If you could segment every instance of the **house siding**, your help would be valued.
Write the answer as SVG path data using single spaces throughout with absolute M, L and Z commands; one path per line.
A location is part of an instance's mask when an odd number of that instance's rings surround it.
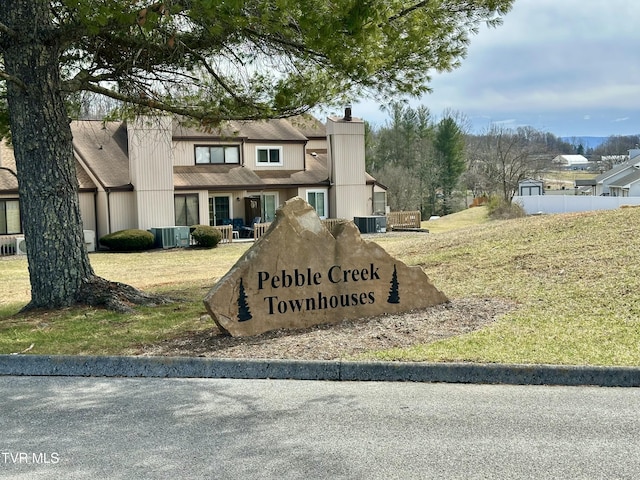
M 330 215 L 335 218 L 352 219 L 356 216 L 370 215 L 372 211 L 371 189 L 366 186 L 364 131 L 364 122 L 360 120 L 345 121 L 341 119 L 329 118 L 327 122 L 327 134 L 329 139 L 328 154 L 328 164 L 332 186 L 330 192 Z
M 99 239 L 100 237 L 110 233 L 110 226 L 108 218 L 107 199 L 107 193 L 103 190 L 97 193 L 95 198 L 96 204 L 95 208 L 96 212 L 96 239 Z
M 253 170 L 269 170 L 273 169 L 292 170 L 304 170 L 304 146 L 303 142 L 297 143 L 267 142 L 263 141 L 242 143 L 231 141 L 206 140 L 190 141 L 181 140 L 180 142 L 173 142 L 174 162 L 174 166 L 191 166 L 195 165 L 195 145 L 236 145 L 240 146 L 241 154 L 240 163 Z M 282 147 L 283 165 L 273 166 L 256 165 L 256 147 Z
M 109 196 L 108 202 L 110 221 L 110 231 L 114 232 L 127 229 L 137 228 L 146 229 L 151 227 L 141 227 L 138 222 L 136 216 L 136 198 L 133 192 L 112 192 Z
M 172 119 L 168 117 L 141 117 L 129 125 L 128 132 L 129 156 L 131 181 L 137 193 L 135 207 L 137 211 L 138 228 L 143 229 L 175 225 L 174 195 L 173 178 Z
M 635 182 L 631 184 L 628 192 L 628 196 L 632 196 L 635 197 L 640 196 L 640 184 L 639 182 Z
M 245 166 L 253 170 L 271 170 L 275 169 L 288 170 L 304 170 L 304 143 L 289 143 L 267 142 L 246 142 L 244 148 Z M 272 166 L 257 165 L 256 160 L 256 156 L 257 147 L 264 147 L 282 147 L 282 152 L 283 158 L 282 165 Z
M 233 140 L 225 141 L 220 141 L 211 139 L 213 140 L 196 140 L 198 141 L 187 140 L 173 141 L 173 166 L 195 166 L 195 146 L 216 145 L 238 145 L 240 148 L 240 162 L 242 165 L 244 153 L 243 148 L 241 143 Z
M 84 230 L 91 230 L 95 231 L 97 224 L 96 220 L 95 201 L 95 195 L 92 191 L 91 193 L 79 193 L 79 203 L 82 221 Z
M 327 144 L 326 139 L 312 139 L 307 142 L 306 149 L 306 151 L 311 152 L 315 151 L 320 150 L 322 151 L 327 149 Z
M 332 188 L 330 194 L 330 216 L 333 218 L 342 218 L 351 220 L 355 217 L 372 215 L 372 208 L 371 189 L 365 185 L 352 185 L 347 188 Z

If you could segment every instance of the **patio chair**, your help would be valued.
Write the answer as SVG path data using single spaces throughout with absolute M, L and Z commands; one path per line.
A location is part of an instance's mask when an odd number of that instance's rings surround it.
M 254 217 L 254 218 L 250 225 L 241 227 L 242 236 L 246 238 L 252 237 L 254 232 L 254 225 L 261 222 L 261 217 Z

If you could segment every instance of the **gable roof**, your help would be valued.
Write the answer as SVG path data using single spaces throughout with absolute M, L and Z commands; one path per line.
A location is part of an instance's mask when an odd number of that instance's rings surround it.
M 630 186 L 630 184 L 634 183 L 640 180 L 640 170 L 634 169 L 631 173 L 617 180 L 613 181 L 608 185 L 611 187 L 618 187 L 622 188 Z
M 557 163 L 567 165 L 569 166 L 576 165 L 588 164 L 589 162 L 587 158 L 581 155 L 572 155 L 562 154 L 557 156 L 553 159 L 553 163 Z
M 326 139 L 326 126 L 316 118 L 310 115 L 306 114 L 292 117 L 288 120 L 290 123 L 308 139 L 318 139 L 316 138 Z
M 86 121 L 72 121 L 71 126 L 77 173 L 81 191 L 95 191 L 97 183 L 105 190 L 133 190 L 130 179 L 127 126 L 125 122 Z M 312 153 L 305 153 L 305 170 L 286 171 L 282 170 L 252 170 L 241 165 L 205 165 L 173 166 L 175 190 L 198 189 L 223 190 L 254 190 L 330 185 L 326 150 L 316 150 Z M 288 142 L 305 143 L 310 139 L 326 139 L 326 126 L 309 114 L 290 118 L 244 122 L 239 121 L 227 122 L 212 131 L 188 127 L 174 120 L 173 131 L 174 140 L 215 139 L 240 139 L 246 142 Z M 17 193 L 17 179 L 8 171 L 0 169 L 0 192 Z M 5 164 L 13 159 L 13 151 L 6 146 L 9 156 L 0 151 L 0 158 Z M 375 178 L 365 172 L 367 184 L 377 184 Z
M 270 119 L 272 120 L 252 121 L 233 121 L 225 122 L 218 127 L 208 130 L 200 128 L 185 126 L 178 121 L 174 121 L 173 128 L 173 136 L 174 140 L 185 139 L 227 139 L 231 138 L 236 139 L 240 138 L 252 142 L 256 141 L 283 142 L 306 142 L 307 138 L 304 134 L 285 119 Z
M 7 194 L 18 194 L 18 181 L 16 175 L 16 168 L 15 157 L 12 148 L 7 145 L 5 141 L 0 141 L 0 148 L 0 180 L 0 192 Z M 96 186 L 81 164 L 76 160 L 75 165 L 77 177 L 79 185 L 79 191 L 96 191 Z
M 634 162 L 630 161 L 626 161 L 599 175 L 595 179 L 596 183 L 601 183 L 605 180 L 619 173 L 624 171 L 624 170 L 633 168 Z
M 71 123 L 74 151 L 77 157 L 88 170 L 85 174 L 94 178 L 105 190 L 116 189 L 131 189 L 129 170 L 127 129 L 123 122 L 75 121 Z
M 300 171 L 286 171 L 280 170 L 254 171 L 240 165 L 210 165 L 174 166 L 174 188 L 177 190 L 206 188 L 210 190 L 231 190 L 235 189 L 250 190 L 256 190 L 315 185 L 324 183 L 329 184 L 326 164 L 327 160 L 326 155 L 308 155 L 306 157 L 306 170 Z
M 7 144 L 5 140 L 0 140 L 0 168 L 0 191 L 7 193 L 18 193 L 18 184 L 16 174 L 16 169 L 15 160 L 12 149 Z

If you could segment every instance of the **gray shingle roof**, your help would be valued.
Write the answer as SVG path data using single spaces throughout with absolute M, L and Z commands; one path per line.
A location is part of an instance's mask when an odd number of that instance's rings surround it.
M 12 172 L 16 172 L 15 158 L 12 149 L 3 142 L 0 146 L 0 156 L 1 162 L 0 166 L 3 167 L 0 171 L 0 192 L 5 193 L 18 193 L 18 182 L 16 176 Z M 75 165 L 80 191 L 95 190 L 96 186 L 87 173 L 76 159 Z M 7 167 L 10 171 L 4 169 Z
M 240 138 L 250 141 L 259 141 L 286 142 L 293 141 L 304 142 L 308 138 L 285 119 L 271 119 L 273 120 L 253 121 L 237 121 L 225 122 L 220 126 L 209 131 L 191 127 L 185 127 L 178 122 L 174 122 L 173 133 L 174 139 L 199 138 Z
M 7 145 L 5 141 L 0 141 L 0 167 L 4 167 L 0 171 L 0 192 L 7 193 L 17 193 L 18 187 L 17 179 L 15 175 L 16 171 L 15 160 L 12 149 Z
M 634 162 L 627 161 L 615 166 L 611 169 L 597 176 L 595 179 L 596 182 L 599 183 L 616 174 L 624 170 L 632 167 Z
M 610 183 L 609 186 L 618 187 L 624 187 L 639 180 L 640 180 L 640 170 L 634 169 L 630 174 Z
M 102 186 L 106 189 L 115 188 L 129 188 L 130 180 L 129 170 L 127 134 L 125 125 L 121 122 L 81 121 L 74 121 L 71 125 L 74 150 L 76 154 Z
M 77 169 L 81 189 L 96 189 L 92 176 L 104 189 L 131 189 L 126 124 L 122 122 L 75 121 L 71 123 L 74 151 L 78 160 Z M 215 190 L 242 189 L 251 190 L 329 184 L 326 151 L 318 151 L 313 155 L 307 153 L 305 170 L 295 171 L 270 170 L 256 172 L 239 165 L 198 165 L 174 167 L 174 185 L 176 189 L 203 188 Z M 325 126 L 312 116 L 300 116 L 295 118 L 247 122 L 229 122 L 212 132 L 182 126 L 174 121 L 174 139 L 215 138 L 242 138 L 246 141 L 257 142 L 305 142 L 310 138 L 324 138 Z M 8 172 L 0 170 L 0 192 L 17 191 L 17 180 Z M 376 180 L 367 174 L 367 183 L 372 183 Z
M 174 167 L 174 185 L 176 189 L 185 189 L 202 187 L 214 190 L 242 189 L 252 190 L 274 188 L 281 188 L 285 186 L 297 186 L 316 185 L 324 182 L 328 183 L 328 175 L 326 165 L 326 156 L 316 155 L 318 156 L 307 155 L 307 169 L 303 171 L 254 171 L 239 165 L 212 165 L 178 166 Z

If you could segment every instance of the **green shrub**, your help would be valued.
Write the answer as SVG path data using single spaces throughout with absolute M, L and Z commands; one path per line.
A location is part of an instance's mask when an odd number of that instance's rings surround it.
M 503 198 L 496 195 L 494 195 L 489 198 L 487 205 L 487 210 L 489 218 L 495 220 L 502 220 L 525 217 L 526 213 L 520 204 L 508 202 Z
M 195 242 L 197 246 L 205 248 L 212 248 L 216 246 L 220 241 L 222 237 L 221 232 L 217 229 L 211 226 L 205 225 L 195 225 L 191 227 L 191 235 Z
M 140 251 L 149 249 L 154 246 L 154 235 L 148 231 L 136 229 L 129 229 L 115 232 L 106 235 L 100 238 L 100 243 L 111 250 L 120 252 L 133 251 Z

